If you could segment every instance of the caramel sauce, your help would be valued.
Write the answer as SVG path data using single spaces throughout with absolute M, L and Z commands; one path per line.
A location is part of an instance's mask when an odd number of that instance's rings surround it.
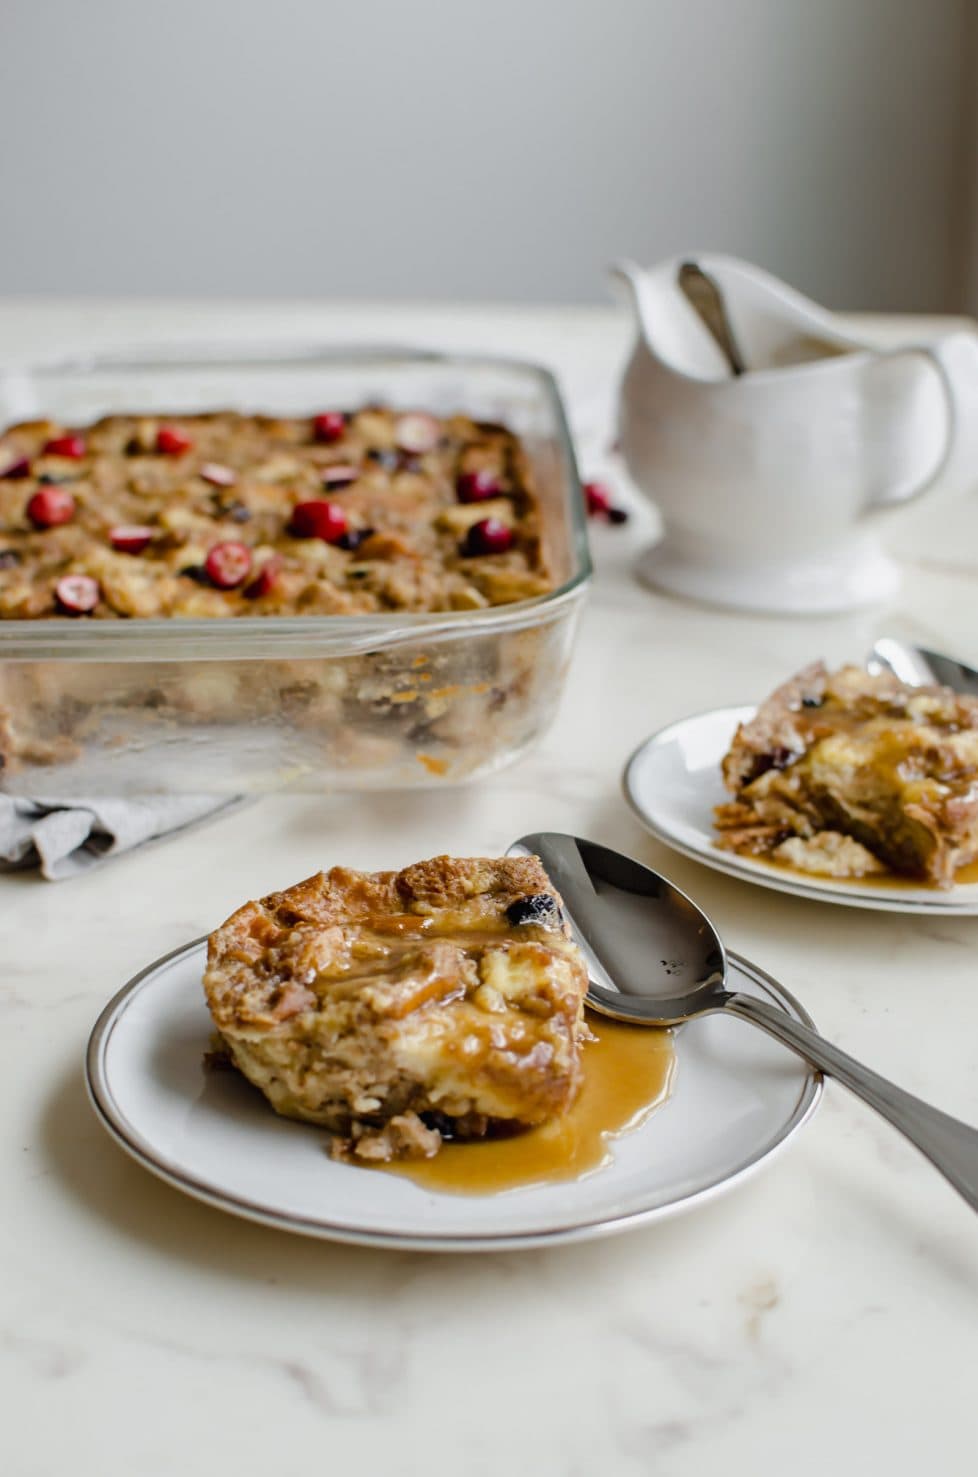
M 925 878 L 906 876 L 890 871 L 859 876 L 838 877 L 827 873 L 814 872 L 768 857 L 754 855 L 751 859 L 780 873 L 786 873 L 803 881 L 813 879 L 843 884 L 847 886 L 880 887 L 894 890 L 924 889 L 934 892 L 937 896 L 946 895 L 949 890 Z M 954 875 L 954 886 L 978 883 L 978 859 L 957 869 Z
M 409 1178 L 424 1189 L 457 1194 L 488 1194 L 524 1186 L 578 1179 L 605 1167 L 613 1158 L 612 1140 L 640 1126 L 670 1094 L 674 1070 L 673 1040 L 671 1031 L 623 1024 L 589 1013 L 588 1022 L 596 1039 L 583 1047 L 584 1084 L 575 1103 L 561 1118 L 513 1136 L 462 1143 L 446 1143 L 432 1159 L 403 1161 L 382 1167 L 383 1171 Z

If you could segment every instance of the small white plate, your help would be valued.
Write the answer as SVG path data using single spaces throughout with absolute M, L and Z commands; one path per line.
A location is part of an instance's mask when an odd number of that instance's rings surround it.
M 642 1224 L 703 1201 L 753 1172 L 809 1118 L 821 1096 L 820 1076 L 757 1029 L 718 1014 L 690 1023 L 678 1033 L 674 1090 L 641 1127 L 613 1142 L 613 1163 L 577 1181 L 535 1186 L 482 1196 L 444 1194 L 423 1189 L 405 1178 L 330 1161 L 324 1131 L 278 1117 L 235 1072 L 205 1072 L 201 1060 L 213 1028 L 200 989 L 206 943 L 198 940 L 147 967 L 108 1004 L 93 1030 L 87 1054 L 87 1078 L 92 1101 L 105 1127 L 135 1159 L 169 1183 L 212 1205 L 269 1225 L 333 1240 L 404 1249 L 451 1251 L 501 1250 L 584 1239 Z M 784 989 L 754 966 L 731 954 L 732 988 L 758 994 L 810 1025 L 809 1017 Z
M 902 882 L 847 881 L 799 874 L 716 847 L 713 808 L 731 797 L 722 785 L 720 765 L 739 723 L 753 718 L 756 708 L 747 706 L 714 710 L 676 722 L 653 735 L 637 749 L 626 765 L 623 780 L 625 795 L 640 820 L 659 840 L 715 869 L 776 890 L 811 899 L 876 910 L 933 915 L 978 915 L 978 883 L 960 884 L 946 891 Z

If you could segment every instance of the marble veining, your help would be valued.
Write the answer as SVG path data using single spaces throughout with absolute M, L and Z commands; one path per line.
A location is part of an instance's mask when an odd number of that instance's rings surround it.
M 202 1477 L 319 1471 L 437 1477 L 689 1477 L 861 1471 L 954 1477 L 973 1468 L 973 1381 L 978 1352 L 978 1246 L 975 1217 L 912 1148 L 831 1083 L 822 1110 L 786 1153 L 746 1186 L 692 1214 L 598 1244 L 458 1259 L 374 1252 L 305 1240 L 238 1221 L 178 1194 L 131 1163 L 103 1134 L 86 1101 L 80 1072 L 87 1032 L 105 1001 L 144 963 L 202 933 L 239 903 L 333 863 L 396 867 L 426 854 L 496 849 L 531 828 L 583 831 L 656 865 L 702 903 L 733 947 L 785 981 L 830 1037 L 945 1109 L 978 1122 L 978 920 L 872 915 L 766 892 L 671 853 L 643 831 L 619 794 L 620 768 L 631 749 L 656 727 L 699 708 L 751 700 L 810 657 L 859 658 L 883 632 L 916 637 L 978 660 L 973 618 L 978 596 L 978 499 L 904 520 L 891 546 L 904 562 L 904 586 L 889 609 L 810 621 L 723 614 L 651 594 L 632 578 L 638 549 L 655 534 L 656 517 L 625 484 L 611 449 L 614 385 L 631 337 L 626 317 L 610 309 L 375 308 L 325 304 L 39 303 L 0 300 L 0 353 L 5 358 L 130 343 L 298 335 L 317 342 L 381 339 L 526 356 L 553 365 L 567 392 L 584 472 L 612 477 L 630 524 L 592 529 L 597 576 L 553 730 L 517 765 L 468 790 L 419 794 L 269 798 L 220 822 L 65 885 L 19 875 L 0 876 L 3 968 L 0 972 L 0 1184 L 0 1380 L 5 1474 L 15 1477 Z

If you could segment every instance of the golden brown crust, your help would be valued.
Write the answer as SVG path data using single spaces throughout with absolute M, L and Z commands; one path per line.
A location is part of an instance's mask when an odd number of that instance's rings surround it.
M 559 901 L 538 858 L 464 859 L 442 856 L 394 872 L 362 873 L 338 867 L 240 908 L 210 937 L 204 989 L 215 1022 L 236 1065 L 265 1092 L 277 1111 L 321 1124 L 343 1136 L 342 1151 L 368 1159 L 415 1151 L 432 1138 L 409 1124 L 424 1115 L 460 1134 L 488 1131 L 495 1124 L 537 1124 L 565 1110 L 578 1091 L 587 967 L 562 925 Z M 391 1119 L 413 1118 L 390 1129 Z
M 0 439 L 0 471 L 20 457 L 29 458 L 29 476 L 0 477 L 0 619 L 34 619 L 59 615 L 54 586 L 63 575 L 85 575 L 98 581 L 99 599 L 91 618 L 208 617 L 297 614 L 356 614 L 390 610 L 443 611 L 502 604 L 543 594 L 552 584 L 541 554 L 539 512 L 527 458 L 518 439 L 505 428 L 457 415 L 438 420 L 439 441 L 423 453 L 398 451 L 399 412 L 371 406 L 348 415 L 342 436 L 327 444 L 317 441 L 310 418 L 280 418 L 224 412 L 172 417 L 113 415 L 81 431 L 86 453 L 77 459 L 44 451 L 68 429 L 52 422 L 24 423 L 8 428 Z M 251 550 L 254 574 L 276 566 L 266 591 L 246 582 L 233 589 L 218 589 L 202 571 L 214 543 L 241 542 Z M 326 499 L 343 512 L 351 535 L 347 546 L 293 535 L 290 522 L 297 503 Z M 69 523 L 35 529 L 25 509 L 33 494 L 53 481 L 71 495 L 77 505 Z M 496 517 L 513 530 L 513 547 L 504 553 L 476 556 L 466 552 L 463 538 L 472 521 Z M 457 478 L 475 471 L 493 475 L 499 494 L 479 503 L 457 502 Z M 112 546 L 112 527 L 142 525 L 153 531 L 149 544 L 136 554 Z M 159 428 L 175 427 L 193 442 L 183 455 L 170 455 L 156 449 Z M 214 465 L 230 474 L 231 485 L 214 485 L 207 474 Z M 349 482 L 324 484 L 333 469 L 350 468 Z

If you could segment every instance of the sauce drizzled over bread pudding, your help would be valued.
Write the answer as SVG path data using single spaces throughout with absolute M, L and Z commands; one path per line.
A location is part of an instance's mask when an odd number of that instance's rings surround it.
M 209 617 L 465 610 L 507 604 L 545 593 L 553 586 L 541 549 L 538 506 L 528 461 L 518 438 L 504 426 L 459 415 L 443 416 L 372 406 L 351 412 L 332 411 L 296 418 L 217 412 L 176 417 L 111 415 L 83 429 L 40 420 L 11 426 L 0 437 L 0 619 Z
M 562 917 L 560 900 L 538 858 L 464 859 L 442 856 L 393 872 L 363 873 L 339 867 L 238 909 L 209 939 L 204 991 L 222 1046 L 231 1061 L 282 1115 L 320 1125 L 331 1132 L 333 1157 L 371 1164 L 435 1155 L 445 1139 L 468 1141 L 519 1131 L 560 1117 L 576 1100 L 583 1078 L 582 1048 L 590 1035 L 584 1016 L 588 971 Z
M 978 859 L 978 700 L 941 686 L 906 686 L 890 673 L 873 674 L 852 665 L 831 673 L 818 661 L 778 688 L 747 724 L 741 724 L 722 763 L 724 783 L 736 798 L 716 809 L 720 847 L 808 872 L 835 877 L 870 877 L 888 873 L 920 879 L 944 889 L 954 884 L 956 872 Z

